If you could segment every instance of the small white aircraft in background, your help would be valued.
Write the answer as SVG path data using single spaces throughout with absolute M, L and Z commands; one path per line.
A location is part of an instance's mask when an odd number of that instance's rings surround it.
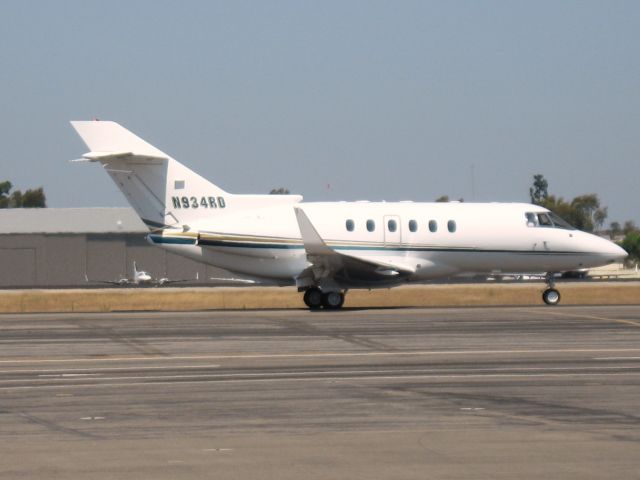
M 299 195 L 237 195 L 226 192 L 116 123 L 108 121 L 77 121 L 71 123 L 89 149 L 82 160 L 101 164 L 151 231 L 147 238 L 153 244 L 193 259 L 266 283 L 297 286 L 309 308 L 341 308 L 348 288 L 387 288 L 408 283 L 424 283 L 435 279 L 469 274 L 488 275 L 519 273 L 544 274 L 548 287 L 543 294 L 543 301 L 551 306 L 559 302 L 560 294 L 554 286 L 554 274 L 618 262 L 628 256 L 624 250 L 608 240 L 577 230 L 549 210 L 536 205 L 512 203 L 335 202 L 303 203 Z
M 162 286 L 177 283 L 195 281 L 199 280 L 197 271 L 194 279 L 181 279 L 173 280 L 165 277 L 161 278 L 154 278 L 146 271 L 137 269 L 135 260 L 133 263 L 133 276 L 130 278 L 122 275 L 118 280 L 111 281 L 107 280 L 90 280 L 85 273 L 85 280 L 89 283 L 98 283 L 109 284 L 119 286 Z

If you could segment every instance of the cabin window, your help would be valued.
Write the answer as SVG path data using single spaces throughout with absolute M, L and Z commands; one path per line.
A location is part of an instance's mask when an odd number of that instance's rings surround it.
M 449 232 L 453 233 L 456 231 L 457 225 L 456 227 L 456 222 L 453 220 L 449 220 L 447 223 L 447 227 Z
M 352 219 L 348 219 L 347 221 L 346 219 L 346 230 L 350 232 L 353 232 L 355 228 L 355 225 L 353 220 Z
M 428 224 L 430 232 L 434 233 L 437 232 L 438 226 L 437 227 L 437 222 L 434 220 L 430 220 Z
M 416 232 L 418 228 L 418 225 L 416 220 L 410 220 L 408 224 L 408 225 L 410 232 Z
M 395 220 L 391 219 L 389 220 L 388 221 L 388 228 L 389 232 L 396 232 L 397 230 L 397 223 Z
M 370 219 L 368 221 L 367 219 L 366 225 L 367 231 L 372 232 L 375 230 L 375 221 Z

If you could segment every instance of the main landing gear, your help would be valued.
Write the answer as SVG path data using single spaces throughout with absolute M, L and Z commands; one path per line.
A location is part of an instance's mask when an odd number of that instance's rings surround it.
M 543 292 L 542 296 L 543 300 L 547 305 L 552 306 L 557 305 L 560 301 L 561 297 L 559 291 L 555 287 L 555 279 L 554 274 L 550 272 L 546 274 L 545 280 L 548 286 L 548 288 Z
M 303 299 L 306 305 L 312 310 L 316 310 L 321 308 L 330 309 L 340 309 L 343 305 L 345 296 L 343 292 L 337 291 L 322 292 L 318 287 L 312 287 L 305 291 Z

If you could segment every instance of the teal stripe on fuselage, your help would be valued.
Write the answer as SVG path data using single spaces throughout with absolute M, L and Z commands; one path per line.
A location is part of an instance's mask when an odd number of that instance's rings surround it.
M 196 245 L 196 239 L 187 237 L 173 237 L 158 235 L 152 235 L 154 234 L 148 236 L 153 243 L 162 244 L 169 244 L 192 245 Z
M 199 243 L 200 246 L 228 247 L 243 248 L 251 248 L 274 249 L 302 249 L 305 247 L 301 244 L 285 244 L 269 243 L 247 242 L 235 242 L 211 240 L 201 239 Z
M 539 251 L 506 250 L 502 249 L 481 249 L 469 247 L 454 248 L 440 247 L 420 247 L 404 246 L 342 245 L 329 245 L 329 247 L 335 250 L 358 251 L 405 252 L 409 251 L 420 252 L 445 252 L 468 253 L 507 253 L 525 255 L 588 255 L 591 253 L 569 251 L 561 252 Z M 305 249 L 302 244 L 267 243 L 257 242 L 235 242 L 216 240 L 209 240 L 201 239 L 198 245 L 205 246 L 231 248 L 260 249 L 287 249 L 296 250 Z

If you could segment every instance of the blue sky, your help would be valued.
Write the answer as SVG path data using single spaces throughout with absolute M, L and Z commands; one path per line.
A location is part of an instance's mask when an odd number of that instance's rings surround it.
M 69 125 L 68 120 L 98 118 L 115 120 L 230 192 L 261 193 L 282 185 L 310 200 L 432 200 L 443 194 L 478 201 L 526 201 L 533 174 L 542 172 L 549 181 L 551 193 L 569 197 L 595 191 L 609 208 L 610 220 L 640 219 L 637 189 L 640 148 L 640 2 L 396 1 L 247 2 L 87 1 L 51 2 L 0 0 L 0 126 L 2 178 L 11 180 L 19 189 L 43 185 L 51 207 L 125 206 L 125 200 L 99 166 L 68 164 L 86 150 Z

